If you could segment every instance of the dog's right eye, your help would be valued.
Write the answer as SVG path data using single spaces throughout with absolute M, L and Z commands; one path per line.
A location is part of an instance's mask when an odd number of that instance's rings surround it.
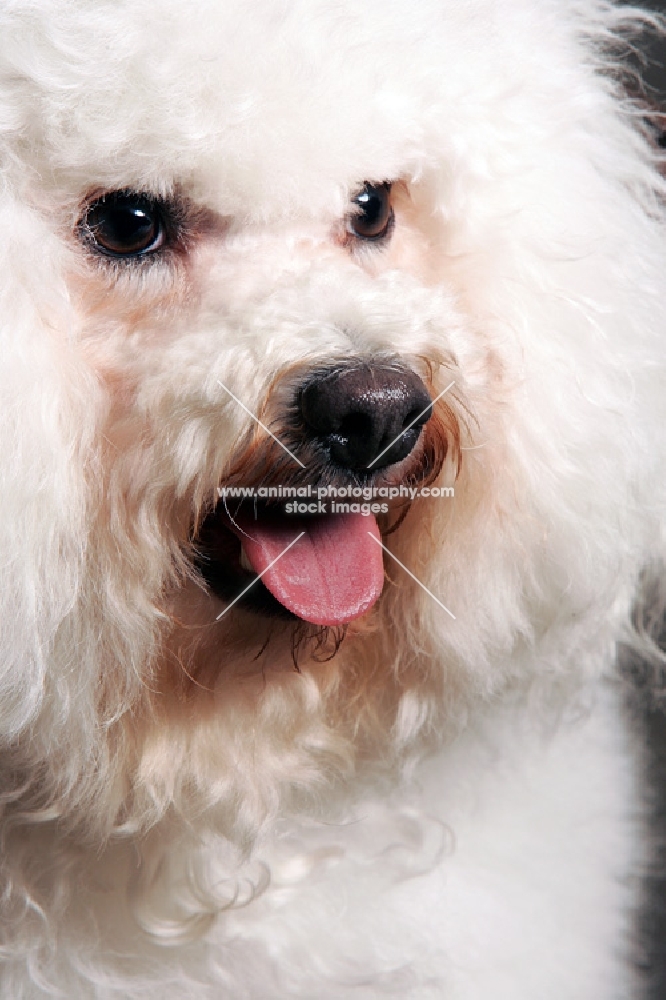
M 349 219 L 349 230 L 355 236 L 365 241 L 379 241 L 388 235 L 391 229 L 394 217 L 391 205 L 391 185 L 387 182 L 380 184 L 372 184 L 367 181 L 353 199 L 354 209 Z
M 79 229 L 84 239 L 96 250 L 109 257 L 124 259 L 138 258 L 154 252 L 165 244 L 167 230 L 164 211 L 159 201 L 147 195 L 125 191 L 109 193 L 89 204 L 79 223 Z

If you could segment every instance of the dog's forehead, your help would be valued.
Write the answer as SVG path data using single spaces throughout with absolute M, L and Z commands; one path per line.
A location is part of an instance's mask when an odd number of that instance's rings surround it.
M 54 0 L 41 23 L 30 4 L 17 0 L 0 13 L 0 114 L 15 127 L 16 144 L 30 143 L 30 163 L 43 158 L 43 172 L 73 194 L 95 188 L 184 186 L 225 213 L 263 216 L 305 205 L 313 212 L 334 211 L 335 194 L 362 181 L 391 179 L 419 169 L 434 135 L 455 137 L 465 133 L 465 118 L 472 104 L 480 127 L 479 105 L 491 108 L 490 92 L 497 85 L 490 62 L 504 62 L 504 74 L 510 76 L 498 38 L 510 36 L 509 16 L 497 17 L 497 5 L 484 0 L 449 3 L 333 0 L 198 0 L 185 4 L 171 0 L 81 0 L 77 3 Z M 523 0 L 508 0 L 506 13 L 516 16 Z M 470 22 L 482 25 L 484 31 L 470 30 Z

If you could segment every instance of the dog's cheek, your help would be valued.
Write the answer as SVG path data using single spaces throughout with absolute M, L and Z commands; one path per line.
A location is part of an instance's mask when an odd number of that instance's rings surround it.
M 110 443 L 105 436 L 113 406 L 107 385 L 86 356 L 84 321 L 74 308 L 64 275 L 62 244 L 33 212 L 6 202 L 0 206 L 0 348 L 3 360 L 0 376 L 5 463 L 0 481 L 0 543 L 3 551 L 2 620 L 0 683 L 0 739 L 7 792 L 14 794 L 11 781 L 21 785 L 24 808 L 75 817 L 93 797 L 98 800 L 97 823 L 102 833 L 115 821 L 128 757 L 118 729 L 106 728 L 141 698 L 160 626 L 156 601 L 164 575 L 163 566 L 152 579 L 136 523 L 130 535 L 119 529 L 120 519 L 105 477 Z
M 34 214 L 5 200 L 0 209 L 2 258 L 0 264 L 0 332 L 2 357 L 3 435 L 7 447 L 0 485 L 0 531 L 3 554 L 2 672 L 0 678 L 0 740 L 12 740 L 41 712 L 49 721 L 35 730 L 55 743 L 67 743 L 77 732 L 82 756 L 94 738 L 73 708 L 75 690 L 83 700 L 93 699 L 97 670 L 96 640 L 83 625 L 88 553 L 98 470 L 97 433 L 103 421 L 104 401 L 94 376 L 76 355 L 76 323 L 59 268 L 60 245 Z M 73 640 L 82 650 L 75 669 L 66 650 Z M 40 754 L 36 735 L 32 751 Z

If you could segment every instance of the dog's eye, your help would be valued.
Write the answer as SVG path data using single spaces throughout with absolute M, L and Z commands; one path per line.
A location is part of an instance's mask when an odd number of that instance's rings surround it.
M 365 240 L 379 240 L 388 234 L 393 222 L 393 213 L 390 200 L 391 186 L 388 182 L 378 185 L 366 182 L 361 190 L 353 199 L 354 209 L 349 220 L 349 228 L 354 235 Z
M 108 256 L 119 258 L 136 258 L 158 250 L 165 243 L 166 229 L 164 214 L 158 201 L 146 195 L 129 192 L 113 192 L 100 198 L 89 205 L 79 225 L 85 239 L 93 245 L 95 249 Z

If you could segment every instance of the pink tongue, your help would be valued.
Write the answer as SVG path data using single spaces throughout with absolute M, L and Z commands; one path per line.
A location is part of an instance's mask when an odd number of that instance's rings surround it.
M 378 527 L 374 516 L 359 514 L 332 515 L 308 518 L 283 517 L 273 520 L 256 520 L 244 517 L 231 526 L 240 539 L 254 571 L 262 575 L 262 581 L 278 601 L 300 618 L 317 625 L 339 625 L 356 619 L 371 607 L 381 594 L 384 581 L 383 558 Z M 285 552 L 287 548 L 302 531 L 302 536 Z

